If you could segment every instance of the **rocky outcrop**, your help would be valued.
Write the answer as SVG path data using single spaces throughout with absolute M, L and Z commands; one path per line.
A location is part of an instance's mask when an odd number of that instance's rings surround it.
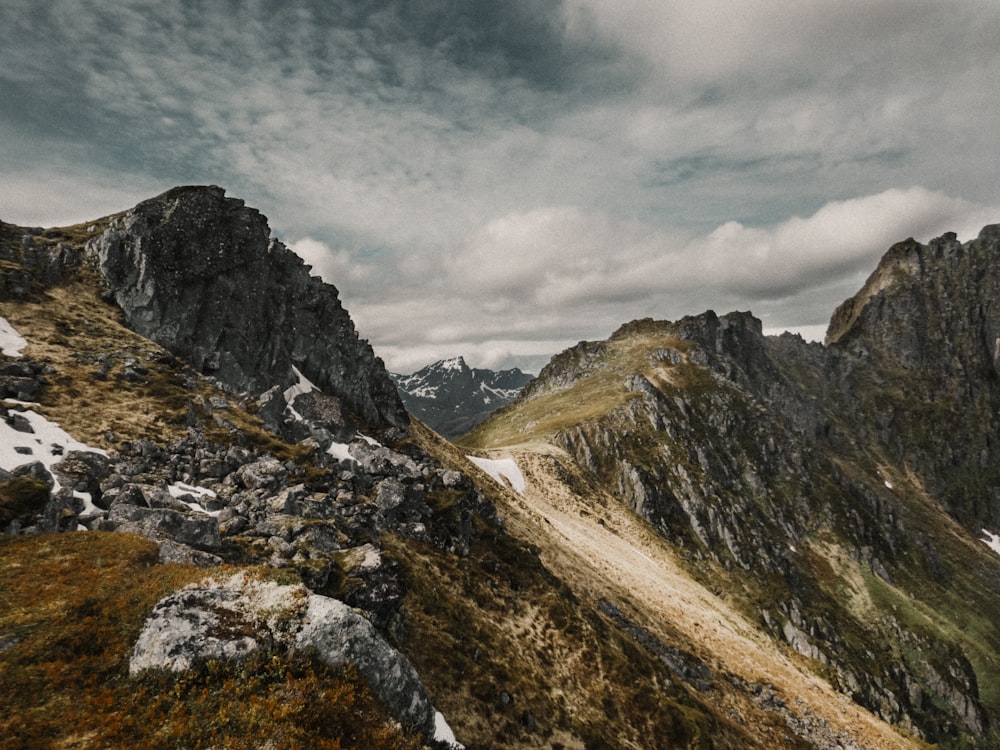
M 241 658 L 258 648 L 280 653 L 313 649 L 322 661 L 337 668 L 352 663 L 397 720 L 427 737 L 435 736 L 435 711 L 415 670 L 405 656 L 385 642 L 367 619 L 338 600 L 310 593 L 304 586 L 280 585 L 238 573 L 224 580 L 210 579 L 167 596 L 157 604 L 141 631 L 128 667 L 132 675 L 151 668 L 184 671 L 200 660 Z
M 1000 443 L 995 439 L 1000 423 L 1000 224 L 984 227 L 976 239 L 961 244 L 952 232 L 924 244 L 909 240 L 892 247 L 859 293 L 841 305 L 832 318 L 827 336 L 829 354 L 823 368 L 840 387 L 827 394 L 842 431 L 878 443 L 893 462 L 919 468 L 929 492 L 938 497 L 955 517 L 973 528 L 1000 527 Z
M 0 300 L 24 300 L 30 298 L 46 287 L 60 283 L 75 274 L 82 264 L 82 255 L 74 249 L 75 242 L 65 231 L 60 229 L 22 228 L 0 221 Z
M 844 584 L 819 551 L 828 539 L 853 566 L 891 590 L 904 578 L 919 597 L 923 579 L 946 588 L 959 576 L 978 576 L 966 591 L 977 598 L 997 580 L 985 547 L 974 573 L 962 568 L 951 558 L 955 524 L 935 515 L 942 506 L 974 533 L 981 527 L 1000 528 L 1000 383 L 994 353 L 1000 349 L 1000 228 L 987 226 L 977 239 L 962 245 L 950 234 L 924 245 L 910 240 L 893 247 L 859 294 L 835 313 L 826 347 L 792 336 L 764 337 L 760 321 L 748 313 L 705 313 L 675 322 L 642 320 L 626 324 L 606 342 L 584 342 L 557 356 L 504 415 L 511 425 L 521 403 L 551 398 L 550 412 L 567 411 L 616 372 L 622 393 L 612 396 L 602 387 L 607 411 L 558 428 L 549 438 L 696 563 L 707 558 L 748 582 L 764 628 L 777 640 L 834 676 L 841 690 L 877 715 L 931 741 L 959 745 L 986 732 L 992 721 L 979 693 L 977 671 L 947 630 L 928 631 L 919 621 L 850 611 L 840 598 Z M 993 606 L 987 593 L 976 606 Z M 905 491 L 888 479 L 907 482 Z
M 344 410 L 370 429 L 389 429 L 405 435 L 409 419 L 383 366 L 366 341 L 359 339 L 348 313 L 342 308 L 336 288 L 309 275 L 309 267 L 278 240 L 271 237 L 266 218 L 217 187 L 180 187 L 144 202 L 112 221 L 107 228 L 87 243 L 87 253 L 95 260 L 106 285 L 105 294 L 123 309 L 128 326 L 232 389 L 259 394 L 277 385 L 287 388 L 299 381 L 293 366 L 327 395 L 342 400 Z

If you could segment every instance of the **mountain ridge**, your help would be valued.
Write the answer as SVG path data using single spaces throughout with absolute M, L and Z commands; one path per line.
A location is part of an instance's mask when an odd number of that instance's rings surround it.
M 994 470 L 998 384 L 992 365 L 990 315 L 1000 242 L 990 226 L 975 240 L 960 246 L 951 234 L 922 246 L 911 241 L 895 246 L 856 298 L 842 305 L 831 323 L 834 341 L 824 347 L 791 335 L 763 337 L 761 322 L 748 313 L 703 314 L 672 322 L 647 319 L 626 324 L 604 342 L 583 342 L 556 356 L 520 397 L 462 440 L 468 447 L 514 457 L 529 446 L 550 445 L 568 455 L 595 484 L 607 488 L 695 564 L 714 563 L 744 603 L 743 612 L 779 640 L 832 673 L 832 684 L 884 719 L 937 743 L 973 743 L 995 727 L 998 632 L 984 621 L 966 634 L 967 618 L 1000 613 L 996 593 L 1000 564 L 979 530 L 996 531 L 994 498 L 1000 479 Z M 902 591 L 935 613 L 936 621 L 897 615 Z M 838 604 L 846 590 L 858 602 L 855 608 Z M 949 370 L 941 354 L 968 365 Z M 889 617 L 877 614 L 886 601 L 893 601 Z M 890 660 L 867 649 L 878 642 Z M 939 300 L 945 322 L 929 300 Z M 935 349 L 947 329 L 954 335 Z

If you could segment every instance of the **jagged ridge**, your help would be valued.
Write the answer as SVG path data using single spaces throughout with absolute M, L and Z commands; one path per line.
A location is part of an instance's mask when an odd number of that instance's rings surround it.
M 1000 563 L 977 537 L 980 526 L 997 529 L 998 448 L 996 439 L 1000 388 L 994 365 L 1000 243 L 996 227 L 989 227 L 963 246 L 950 234 L 924 245 L 910 241 L 893 247 L 863 289 L 833 315 L 829 347 L 809 344 L 794 336 L 763 337 L 760 322 L 747 313 L 697 315 L 674 323 L 648 320 L 629 323 L 604 342 L 583 342 L 553 359 L 521 397 L 470 435 L 467 444 L 484 447 L 547 442 L 568 452 L 593 480 L 647 520 L 693 563 L 721 566 L 714 585 L 724 579 L 762 628 L 818 664 L 840 690 L 888 721 L 947 746 L 963 747 L 992 736 L 1000 710 L 1000 687 L 997 683 Z M 916 610 L 903 609 L 908 596 L 921 602 Z

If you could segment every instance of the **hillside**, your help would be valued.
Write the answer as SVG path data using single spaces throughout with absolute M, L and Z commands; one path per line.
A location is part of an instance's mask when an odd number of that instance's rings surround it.
M 462 357 L 435 362 L 409 375 L 390 374 L 408 411 L 445 438 L 454 439 L 464 434 L 483 421 L 494 411 L 512 401 L 533 376 L 523 373 L 517 368 L 499 371 L 469 367 Z
M 875 748 L 986 747 L 997 742 L 1000 558 L 977 538 L 980 528 L 999 530 L 993 505 L 970 502 L 963 491 L 994 486 L 988 472 L 937 469 L 973 456 L 987 466 L 995 382 L 983 375 L 980 354 L 955 343 L 948 360 L 966 363 L 944 387 L 938 373 L 903 368 L 864 333 L 873 310 L 899 309 L 954 263 L 925 268 L 926 282 L 884 286 L 836 326 L 851 332 L 826 348 L 790 337 L 766 338 L 750 314 L 629 323 L 607 341 L 582 344 L 558 356 L 523 393 L 456 447 L 405 414 L 387 373 L 354 328 L 333 287 L 321 283 L 269 234 L 265 218 L 213 187 L 172 190 L 124 212 L 74 227 L 40 230 L 0 224 L 0 526 L 0 746 L 429 747 L 563 748 Z M 987 234 L 963 256 L 986 263 L 994 241 Z M 912 427 L 938 414 L 947 416 L 949 433 Z M 948 309 L 993 309 L 968 297 Z M 947 447 L 949 461 L 920 462 Z M 989 313 L 968 322 L 988 332 Z
M 997 228 L 989 227 L 964 246 L 949 234 L 924 246 L 911 240 L 892 249 L 865 287 L 835 314 L 827 348 L 791 336 L 763 337 L 760 322 L 747 313 L 699 315 L 676 322 L 636 320 L 603 342 L 585 342 L 555 357 L 519 398 L 462 441 L 468 447 L 537 468 L 539 454 L 552 456 L 613 497 L 605 507 L 628 508 L 645 521 L 693 579 L 712 590 L 735 614 L 720 615 L 688 601 L 663 602 L 663 585 L 644 586 L 641 569 L 620 570 L 621 551 L 610 547 L 608 510 L 594 507 L 578 482 L 549 471 L 528 486 L 527 495 L 564 494 L 562 529 L 572 518 L 574 543 L 591 546 L 591 556 L 617 568 L 615 574 L 636 579 L 630 591 L 648 590 L 647 611 L 679 628 L 724 663 L 731 663 L 734 638 L 717 634 L 729 628 L 771 639 L 771 649 L 787 646 L 803 657 L 796 667 L 890 723 L 944 747 L 989 746 L 997 741 L 1000 558 L 986 544 L 998 526 L 996 418 L 1000 395 L 995 367 Z M 768 680 L 795 694 L 794 674 Z M 704 619 L 713 620 L 713 636 L 704 634 Z

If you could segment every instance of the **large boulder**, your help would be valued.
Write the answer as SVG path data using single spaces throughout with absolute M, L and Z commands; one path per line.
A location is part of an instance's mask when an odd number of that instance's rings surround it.
M 340 601 L 310 593 L 303 585 L 280 585 L 238 573 L 223 580 L 207 580 L 176 592 L 159 601 L 142 629 L 130 661 L 130 673 L 134 675 L 152 667 L 183 671 L 199 660 L 239 658 L 262 646 L 288 652 L 314 648 L 319 658 L 333 667 L 352 663 L 397 720 L 431 738 L 435 733 L 435 710 L 416 671 L 404 655 L 389 645 L 363 616 Z
M 366 340 L 360 340 L 348 312 L 342 307 L 337 288 L 309 275 L 309 267 L 281 242 L 271 237 L 266 217 L 237 199 L 227 198 L 221 187 L 179 187 L 137 205 L 87 244 L 88 253 L 95 258 L 106 285 L 106 295 L 122 308 L 128 326 L 236 390 L 260 394 L 277 385 L 287 388 L 300 380 L 295 368 L 323 392 L 338 399 L 363 424 L 378 431 L 404 435 L 410 422 L 390 377 Z

